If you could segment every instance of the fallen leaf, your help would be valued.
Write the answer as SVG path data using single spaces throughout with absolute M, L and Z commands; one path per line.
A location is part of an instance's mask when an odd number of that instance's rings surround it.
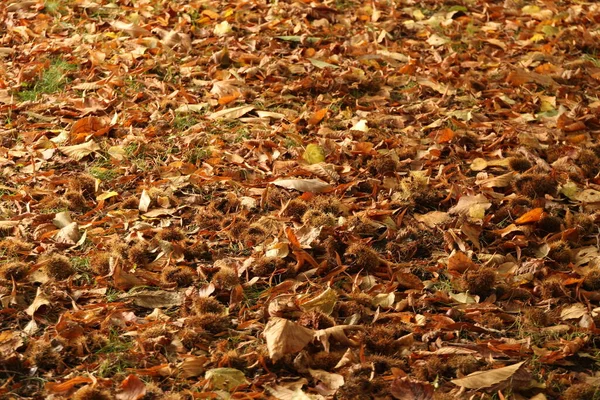
M 142 381 L 135 375 L 128 375 L 122 382 L 119 388 L 119 390 L 116 396 L 117 400 L 137 400 L 143 397 L 146 393 L 146 387 L 143 381 Z
M 249 105 L 247 106 L 242 106 L 231 108 L 221 110 L 213 113 L 208 116 L 208 119 L 214 120 L 221 119 L 227 120 L 228 119 L 236 119 L 241 117 L 251 111 L 256 107 Z
M 100 150 L 100 146 L 93 141 L 89 141 L 84 143 L 76 145 L 58 147 L 59 150 L 66 155 L 78 161 L 82 159 L 92 153 Z
M 303 327 L 295 323 L 285 319 L 277 317 L 272 317 L 264 328 L 263 335 L 266 340 L 270 358 L 275 362 L 286 354 L 296 353 L 302 350 L 314 337 L 314 331 Z
M 433 400 L 434 390 L 433 385 L 426 382 L 421 382 L 405 377 L 401 378 L 397 378 L 391 383 L 390 392 L 395 399 L 402 400 Z
M 322 193 L 327 191 L 331 189 L 331 185 L 318 179 L 279 179 L 272 182 L 272 184 L 289 189 L 294 189 L 303 192 Z
M 215 389 L 229 391 L 241 385 L 248 384 L 244 374 L 242 371 L 232 368 L 216 368 L 206 371 L 205 378 L 209 382 L 211 387 Z
M 451 380 L 455 385 L 470 389 L 475 389 L 477 390 L 487 388 L 509 379 L 525 364 L 525 362 L 521 362 L 512 365 L 486 371 L 480 371 L 470 374 L 465 377 Z

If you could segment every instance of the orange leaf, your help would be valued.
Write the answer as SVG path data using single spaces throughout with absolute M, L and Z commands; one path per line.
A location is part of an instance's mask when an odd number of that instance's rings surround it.
M 448 264 L 448 270 L 452 271 L 463 272 L 469 269 L 473 269 L 478 266 L 464 253 L 460 252 L 456 252 L 456 253 L 449 257 Z
M 234 101 L 240 97 L 240 93 L 239 92 L 235 92 L 235 93 L 219 98 L 218 103 L 218 104 L 222 105 L 226 105 Z
M 324 108 L 317 111 L 312 115 L 308 121 L 309 125 L 316 125 L 320 123 L 326 115 L 326 114 L 328 110 L 327 108 Z
M 121 391 L 117 394 L 116 398 L 119 400 L 136 400 L 142 398 L 146 393 L 146 388 L 144 382 L 139 379 L 136 375 L 130 374 L 121 384 Z
M 515 219 L 515 224 L 519 225 L 531 223 L 536 222 L 540 220 L 543 214 L 543 208 L 536 208 L 532 210 L 531 210 L 524 214 L 516 220 Z
M 92 379 L 88 377 L 78 376 L 80 377 L 75 377 L 64 382 L 60 383 L 49 382 L 45 384 L 45 389 L 50 392 L 55 393 L 59 393 L 66 392 L 72 389 L 76 385 L 82 383 L 93 383 Z
M 439 144 L 446 143 L 450 142 L 455 136 L 455 132 L 451 129 L 450 128 L 446 128 L 437 132 L 439 136 L 438 138 L 438 142 Z

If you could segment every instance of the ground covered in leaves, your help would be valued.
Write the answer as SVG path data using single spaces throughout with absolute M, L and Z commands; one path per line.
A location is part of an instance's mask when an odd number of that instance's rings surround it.
M 0 395 L 6 398 L 105 400 L 222 398 L 443 400 L 448 399 L 599 399 L 600 252 L 598 247 L 600 191 L 600 113 L 599 4 L 576 1 L 332 1 L 35 0 L 5 2 L 0 10 L 0 117 Z

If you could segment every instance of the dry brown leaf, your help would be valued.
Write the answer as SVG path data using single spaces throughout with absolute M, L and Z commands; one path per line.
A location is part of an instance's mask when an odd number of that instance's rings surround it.
M 272 184 L 289 189 L 294 189 L 303 192 L 322 193 L 331 190 L 331 185 L 318 179 L 279 179 L 272 182 Z
M 129 375 L 121 382 L 120 389 L 116 396 L 117 400 L 138 400 L 143 397 L 146 393 L 146 388 L 144 382 L 139 379 L 136 375 Z
M 223 119 L 236 119 L 241 117 L 251 111 L 256 107 L 253 106 L 241 106 L 227 109 L 220 110 L 222 111 L 214 112 L 207 117 L 212 120 Z
M 89 141 L 84 143 L 70 146 L 66 146 L 58 147 L 59 150 L 66 155 L 78 161 L 82 159 L 92 153 L 101 150 L 99 145 L 93 141 Z
M 466 376 L 466 377 L 452 380 L 450 381 L 456 385 L 469 389 L 481 389 L 488 388 L 511 378 L 525 363 L 524 361 L 512 365 L 486 371 L 479 371 Z
M 404 400 L 433 400 L 434 389 L 432 385 L 426 382 L 421 382 L 405 377 L 403 378 L 398 378 L 393 381 L 390 390 L 390 392 L 395 399 Z
M 275 362 L 286 354 L 296 353 L 302 350 L 314 337 L 314 331 L 301 326 L 284 318 L 272 317 L 264 328 L 263 335 L 266 340 L 270 358 Z
M 183 303 L 183 296 L 181 293 L 162 290 L 144 290 L 135 292 L 132 294 L 128 294 L 122 297 L 124 299 L 131 299 L 135 305 L 140 307 L 153 309 L 156 308 L 163 308 L 179 306 Z

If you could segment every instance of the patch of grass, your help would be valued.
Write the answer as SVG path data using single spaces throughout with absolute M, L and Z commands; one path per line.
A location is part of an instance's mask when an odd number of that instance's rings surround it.
M 58 14 L 65 14 L 66 12 L 65 7 L 69 2 L 70 1 L 58 0 L 46 0 L 44 4 L 44 10 L 46 13 L 55 15 Z
M 90 259 L 87 257 L 73 257 L 71 260 L 72 264 L 76 271 L 80 274 L 82 279 L 84 283 L 89 284 L 93 283 L 94 280 L 92 275 L 90 272 Z
M 595 67 L 600 67 L 600 61 L 595 55 L 589 54 L 585 54 L 581 57 L 586 61 L 590 61 Z
M 173 127 L 178 130 L 185 130 L 189 128 L 198 123 L 197 119 L 191 116 L 187 115 L 178 114 L 173 121 Z
M 29 90 L 25 90 L 18 93 L 18 97 L 23 101 L 33 101 L 43 94 L 47 94 L 56 93 L 64 89 L 65 86 L 70 80 L 67 72 L 77 70 L 77 65 L 68 62 L 61 58 L 56 58 L 51 60 L 49 67 L 43 71 L 40 77 L 31 85 Z
M 117 290 L 113 288 L 108 288 L 105 295 L 106 297 L 106 301 L 109 302 L 115 302 L 118 300 L 121 293 Z
M 114 179 L 117 175 L 118 177 L 118 172 L 112 169 L 110 169 L 102 167 L 91 167 L 89 170 L 90 175 L 102 181 L 108 181 Z
M 196 164 L 203 161 L 203 160 L 208 159 L 212 155 L 212 151 L 208 148 L 204 147 L 199 147 L 201 148 L 195 148 L 189 151 L 187 155 L 187 161 L 192 164 Z

